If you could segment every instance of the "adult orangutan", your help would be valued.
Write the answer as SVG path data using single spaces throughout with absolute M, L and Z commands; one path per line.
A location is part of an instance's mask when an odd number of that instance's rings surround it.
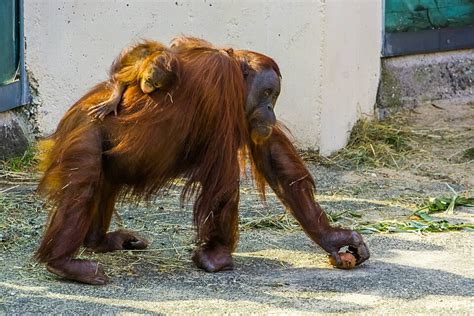
M 73 259 L 81 245 L 96 251 L 103 252 L 121 249 L 143 249 L 148 245 L 146 240 L 130 232 L 122 230 L 108 232 L 115 201 L 120 194 L 129 193 L 145 198 L 168 186 L 175 177 L 185 177 L 187 181 L 182 194 L 183 198 L 196 197 L 193 210 L 197 236 L 197 246 L 193 254 L 193 262 L 208 272 L 233 269 L 231 254 L 235 248 L 238 236 L 239 168 L 239 152 L 249 151 L 259 189 L 267 182 L 300 223 L 311 238 L 334 257 L 341 266 L 338 250 L 347 245 L 356 257 L 358 265 L 369 258 L 369 252 L 360 235 L 353 231 L 331 227 L 324 213 L 313 197 L 314 181 L 297 154 L 292 144 L 277 125 L 273 109 L 280 90 L 280 75 L 278 67 L 271 58 L 249 51 L 220 50 L 206 44 L 194 44 L 175 49 L 179 66 L 176 73 L 180 83 L 174 88 L 173 101 L 160 89 L 146 95 L 135 82 L 128 85 L 122 97 L 117 116 L 109 115 L 102 121 L 91 121 L 88 112 L 92 106 L 110 98 L 112 88 L 108 82 L 99 84 L 82 98 L 65 114 L 56 131 L 43 145 L 49 145 L 42 164 L 45 171 L 38 190 L 53 202 L 53 207 L 44 236 L 36 256 L 53 273 L 66 278 L 90 284 L 104 284 L 108 280 L 101 265 L 93 261 Z

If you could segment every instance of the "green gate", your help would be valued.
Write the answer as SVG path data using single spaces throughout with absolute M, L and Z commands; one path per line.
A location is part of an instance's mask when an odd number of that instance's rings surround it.
M 24 46 L 23 23 L 23 0 L 0 0 L 0 111 L 6 111 L 15 107 L 28 103 L 28 89 L 24 64 Z
M 403 55 L 415 53 L 431 52 L 458 49 L 474 48 L 474 0 L 384 0 L 384 17 L 385 31 L 383 53 L 384 56 L 390 56 Z

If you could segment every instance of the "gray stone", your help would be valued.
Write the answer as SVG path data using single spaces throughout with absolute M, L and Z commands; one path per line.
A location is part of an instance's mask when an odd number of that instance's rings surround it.
M 0 113 L 0 160 L 2 160 L 17 156 L 22 156 L 27 149 L 29 144 L 25 125 L 21 118 L 9 111 L 9 112 Z

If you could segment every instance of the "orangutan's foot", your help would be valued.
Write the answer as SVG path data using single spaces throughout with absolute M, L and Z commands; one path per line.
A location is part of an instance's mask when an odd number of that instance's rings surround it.
M 71 280 L 77 281 L 83 283 L 95 285 L 103 285 L 107 283 L 109 279 L 105 274 L 102 265 L 98 263 L 93 261 L 66 258 L 47 263 L 46 267 L 48 271 L 61 277 Z
M 203 269 L 208 272 L 212 272 L 225 271 L 233 270 L 233 262 L 231 254 L 227 247 L 218 245 L 211 248 L 204 246 L 198 247 L 194 252 L 192 257 L 193 261 L 199 268 Z

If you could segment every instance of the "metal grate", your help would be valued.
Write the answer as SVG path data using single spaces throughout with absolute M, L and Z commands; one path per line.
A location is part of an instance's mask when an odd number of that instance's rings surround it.
M 386 57 L 422 53 L 462 49 L 474 48 L 474 0 L 385 0 L 384 5 L 384 42 L 382 55 Z
M 1 0 L 0 3 L 0 112 L 8 110 L 29 103 L 28 88 L 24 60 L 24 40 L 23 17 L 23 0 Z

